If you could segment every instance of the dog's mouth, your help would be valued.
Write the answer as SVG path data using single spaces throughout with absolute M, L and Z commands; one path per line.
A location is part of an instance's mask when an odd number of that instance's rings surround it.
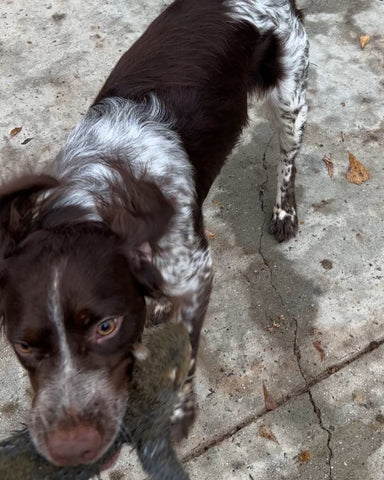
M 44 389 L 40 390 L 33 405 L 28 426 L 32 440 L 38 452 L 54 465 L 61 467 L 72 467 L 84 465 L 96 465 L 100 467 L 107 468 L 113 460 L 116 460 L 121 446 L 120 435 L 121 424 L 127 407 L 128 396 L 125 390 L 117 391 L 106 376 L 105 371 L 97 371 L 90 376 L 89 372 L 79 373 L 68 380 L 65 385 L 57 381 L 46 382 Z
M 44 442 L 35 443 L 37 448 L 47 459 L 51 463 L 59 467 L 73 467 L 83 465 L 97 464 L 104 468 L 104 464 L 109 464 L 112 460 L 117 459 L 118 453 L 121 448 L 120 442 L 113 442 L 113 436 L 108 435 L 108 439 L 92 425 L 80 424 L 75 427 L 70 429 L 60 428 L 45 435 Z
M 53 429 L 42 431 L 43 426 L 40 418 L 29 424 L 31 437 L 36 448 L 49 462 L 59 467 L 74 467 L 84 465 L 93 465 L 103 470 L 111 468 L 118 458 L 123 442 L 119 433 L 119 427 L 121 420 L 115 417 L 107 417 L 99 421 L 81 421 L 74 424 L 60 423 Z

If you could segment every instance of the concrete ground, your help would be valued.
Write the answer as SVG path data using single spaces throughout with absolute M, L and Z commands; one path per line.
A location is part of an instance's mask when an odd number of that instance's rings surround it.
M 298 4 L 306 10 L 306 24 L 311 42 L 311 60 L 309 94 L 310 113 L 298 167 L 297 185 L 300 232 L 296 240 L 278 245 L 266 230 L 273 203 L 278 147 L 274 135 L 260 105 L 251 105 L 251 124 L 208 198 L 205 209 L 207 229 L 215 235 L 211 240 L 216 272 L 214 291 L 202 338 L 197 378 L 199 416 L 192 432 L 178 450 L 192 479 L 302 480 L 384 480 L 384 308 L 382 299 L 384 267 L 384 197 L 380 185 L 384 178 L 384 4 L 383 0 L 301 0 Z M 117 59 L 168 2 L 153 0 L 45 0 L 2 0 L 0 7 L 0 141 L 1 177 L 6 178 L 30 164 L 44 164 L 57 153 L 68 133 L 82 115 Z M 5 343 L 0 343 L 0 434 L 3 438 L 27 416 L 30 392 L 25 375 Z M 103 480 L 144 479 L 133 455 L 127 448 L 115 467 L 104 475 Z M 348 152 L 352 152 L 369 171 L 372 178 L 360 186 L 347 182 Z M 322 158 L 326 155 L 333 161 L 334 175 L 331 179 Z M 370 43 L 362 50 L 359 39 L 361 35 L 370 34 Z M 15 126 L 23 129 L 11 138 L 10 133 Z

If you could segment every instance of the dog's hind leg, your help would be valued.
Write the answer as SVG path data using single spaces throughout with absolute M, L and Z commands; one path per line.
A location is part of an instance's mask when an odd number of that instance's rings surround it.
M 268 101 L 272 123 L 278 134 L 281 156 L 277 171 L 277 191 L 275 204 L 273 210 L 273 216 L 269 228 L 270 233 L 274 235 L 279 242 L 290 239 L 296 235 L 298 228 L 298 219 L 296 210 L 295 189 L 295 162 L 302 140 L 304 126 L 307 116 L 306 89 L 308 70 L 308 58 L 309 46 L 305 31 L 299 19 L 295 17 L 291 31 L 278 32 L 282 48 L 282 59 L 283 77 L 268 95 Z
M 251 65 L 249 81 L 250 90 L 263 94 L 267 92 L 273 125 L 278 133 L 281 155 L 278 171 L 277 195 L 269 230 L 279 241 L 288 240 L 296 235 L 298 228 L 294 185 L 295 181 L 295 159 L 301 145 L 303 130 L 307 114 L 306 89 L 308 66 L 309 43 L 302 22 L 302 12 L 296 8 L 295 0 L 265 0 L 261 2 L 254 0 L 226 0 L 227 5 L 232 9 L 230 15 L 232 19 L 249 23 L 255 27 L 259 35 Z

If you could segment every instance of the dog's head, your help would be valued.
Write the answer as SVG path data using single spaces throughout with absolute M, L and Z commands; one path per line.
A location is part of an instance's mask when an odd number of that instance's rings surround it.
M 158 294 L 161 289 L 161 276 L 151 262 L 151 244 L 164 230 L 173 211 L 153 185 L 142 185 L 144 198 L 112 211 L 104 208 L 105 222 L 81 222 L 81 209 L 48 209 L 44 203 L 52 191 L 61 188 L 53 178 L 42 176 L 30 176 L 5 187 L 0 192 L 1 259 L 0 276 L 1 311 L 7 335 L 21 363 L 27 370 L 35 393 L 29 426 L 32 438 L 38 450 L 49 460 L 58 465 L 73 465 L 93 462 L 102 456 L 116 437 L 127 405 L 127 374 L 133 361 L 132 352 L 134 344 L 139 341 L 144 327 L 146 309 L 145 296 Z

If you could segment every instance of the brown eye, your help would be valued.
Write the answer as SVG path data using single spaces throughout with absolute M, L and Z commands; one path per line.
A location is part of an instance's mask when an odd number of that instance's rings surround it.
M 32 352 L 32 348 L 28 343 L 24 342 L 18 342 L 20 343 L 15 343 L 14 346 L 15 349 L 19 354 L 24 355 L 30 354 Z
M 114 332 L 116 328 L 116 320 L 114 319 L 108 319 L 103 321 L 103 322 L 99 324 L 96 330 L 96 333 L 101 336 L 107 336 Z

